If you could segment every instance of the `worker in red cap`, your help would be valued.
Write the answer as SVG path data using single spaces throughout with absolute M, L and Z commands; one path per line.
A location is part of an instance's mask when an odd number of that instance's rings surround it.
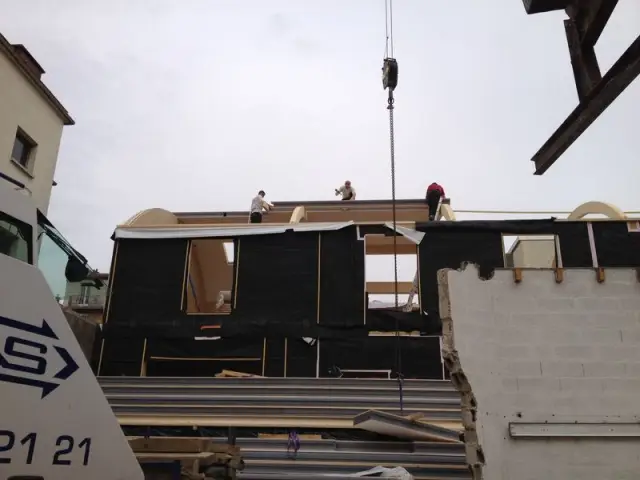
M 349 180 L 346 180 L 344 184 L 339 188 L 335 190 L 335 196 L 342 195 L 342 201 L 355 200 L 356 198 L 356 193 Z
M 426 202 L 428 206 L 429 210 L 429 220 L 431 221 L 435 220 L 435 218 L 441 199 L 445 199 L 445 193 L 443 187 L 434 181 L 432 184 L 428 186 L 426 194 Z

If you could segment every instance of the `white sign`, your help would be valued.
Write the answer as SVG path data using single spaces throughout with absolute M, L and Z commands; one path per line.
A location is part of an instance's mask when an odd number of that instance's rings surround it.
M 0 254 L 0 480 L 15 476 L 40 476 L 48 480 L 90 479 L 95 480 L 143 480 L 143 473 L 78 343 L 42 274 L 37 268 Z

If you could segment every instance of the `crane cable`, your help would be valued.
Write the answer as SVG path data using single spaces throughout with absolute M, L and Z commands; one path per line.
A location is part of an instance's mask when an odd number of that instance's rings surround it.
M 385 51 L 384 55 L 385 59 L 390 58 L 394 58 L 393 28 L 393 6 L 392 4 L 393 0 L 385 0 Z
M 399 398 L 400 414 L 403 415 L 403 377 L 401 371 L 401 351 L 398 313 L 399 309 L 398 276 L 397 245 L 397 222 L 395 176 L 395 142 L 394 119 L 394 97 L 393 92 L 397 84 L 397 64 L 394 57 L 393 26 L 393 0 L 385 0 L 385 55 L 383 71 L 386 76 L 383 80 L 383 86 L 388 89 L 388 96 L 387 107 L 389 114 L 390 153 L 391 175 L 392 216 L 393 234 L 394 281 L 395 343 L 395 367 L 399 390 Z

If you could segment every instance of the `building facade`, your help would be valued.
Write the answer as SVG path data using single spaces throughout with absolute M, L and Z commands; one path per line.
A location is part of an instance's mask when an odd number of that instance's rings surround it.
M 106 299 L 108 279 L 108 274 L 104 273 L 95 273 L 90 275 L 87 279 L 80 282 L 67 282 L 65 297 L 63 303 L 66 308 L 87 319 L 96 324 L 102 323 L 104 307 Z
M 46 215 L 51 195 L 60 143 L 64 126 L 73 125 L 74 121 L 63 106 L 42 81 L 43 69 L 23 45 L 12 44 L 0 33 L 0 114 L 0 171 L 24 184 L 34 201 L 38 209 Z

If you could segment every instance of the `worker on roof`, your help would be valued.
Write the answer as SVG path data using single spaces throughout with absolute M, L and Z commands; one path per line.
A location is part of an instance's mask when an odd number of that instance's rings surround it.
M 260 190 L 257 196 L 253 198 L 251 203 L 250 218 L 250 223 L 262 223 L 263 214 L 268 213 L 275 206 L 264 199 L 266 193 L 262 190 Z
M 355 200 L 356 198 L 356 194 L 355 189 L 351 186 L 351 182 L 347 179 L 344 184 L 339 188 L 335 190 L 335 196 L 342 195 L 342 201 Z
M 428 186 L 426 194 L 426 202 L 428 206 L 429 210 L 429 220 L 431 221 L 435 220 L 437 212 L 441 199 L 445 198 L 445 193 L 443 187 L 434 181 L 432 184 Z

